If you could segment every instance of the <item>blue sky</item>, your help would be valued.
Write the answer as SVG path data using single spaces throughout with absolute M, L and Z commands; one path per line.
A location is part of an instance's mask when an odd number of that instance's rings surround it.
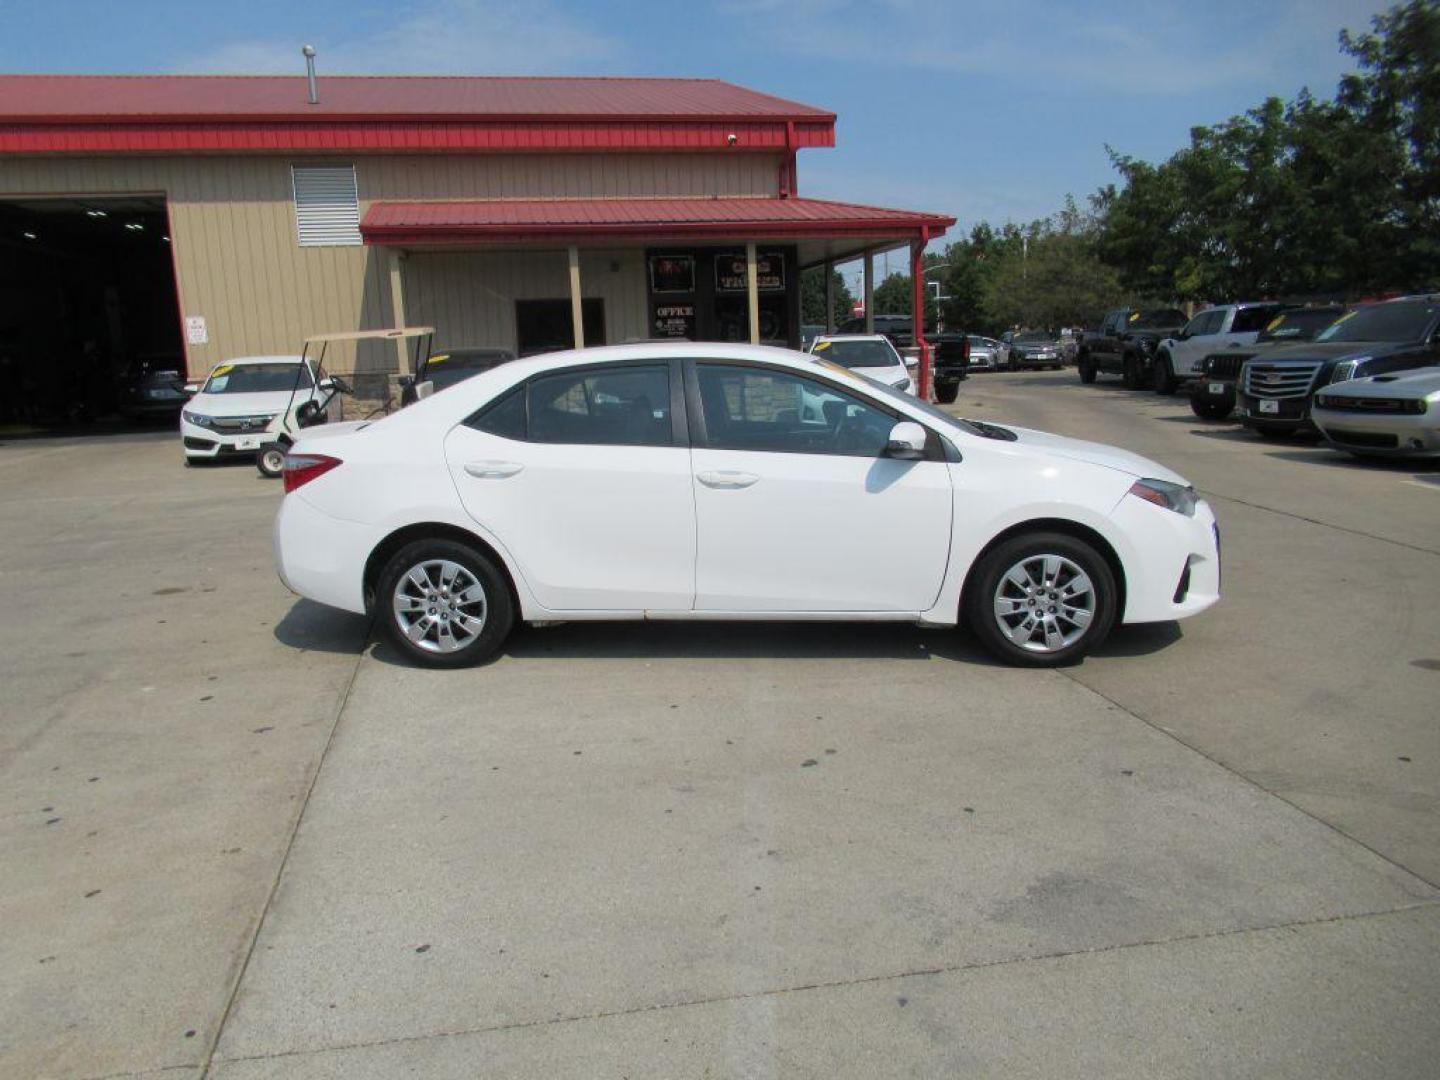
M 719 77 L 836 111 L 839 116 L 837 149 L 801 152 L 801 194 L 953 213 L 964 230 L 980 219 L 1025 221 L 1055 211 L 1068 191 L 1082 197 L 1113 178 L 1104 147 L 1159 160 L 1185 143 L 1191 125 L 1220 120 L 1273 94 L 1289 96 L 1303 86 L 1328 96 L 1347 65 L 1335 41 L 1341 26 L 1365 29 L 1382 0 L 879 0 L 670 0 L 664 3 L 617 0 L 407 0 L 253 0 L 207 3 L 202 0 L 0 0 L 0 69 L 9 72 L 215 72 L 300 73 L 302 41 L 317 45 L 321 73 L 639 74 Z

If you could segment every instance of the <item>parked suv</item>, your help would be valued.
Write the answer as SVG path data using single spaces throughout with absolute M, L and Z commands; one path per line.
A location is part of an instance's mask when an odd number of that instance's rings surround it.
M 1145 309 L 1121 308 L 1108 313 L 1095 334 L 1086 334 L 1080 345 L 1077 361 L 1080 378 L 1083 383 L 1094 383 L 1097 373 L 1120 374 L 1127 389 L 1139 389 L 1146 382 L 1157 345 L 1183 327 L 1186 321 L 1183 312 L 1175 309 Z
M 1314 427 L 1309 417 L 1312 397 L 1320 387 L 1355 378 L 1440 364 L 1440 294 L 1409 297 L 1361 306 L 1334 323 L 1312 342 L 1281 347 L 1246 362 L 1241 371 L 1236 413 L 1243 424 L 1267 436 L 1283 436 Z
M 1346 311 L 1341 305 L 1289 309 L 1272 319 L 1257 336 L 1253 345 L 1246 347 L 1237 346 L 1205 356 L 1201 362 L 1200 373 L 1191 385 L 1191 406 L 1194 413 L 1203 419 L 1222 420 L 1230 415 L 1236 404 L 1236 385 L 1244 362 L 1283 345 L 1312 340 Z
M 1208 354 L 1224 348 L 1254 344 L 1259 333 L 1284 309 L 1279 303 L 1242 303 L 1214 307 L 1198 312 L 1176 336 L 1160 342 L 1156 349 L 1152 371 L 1153 386 L 1157 393 L 1168 396 L 1174 393 L 1180 384 L 1200 376 L 1202 359 Z

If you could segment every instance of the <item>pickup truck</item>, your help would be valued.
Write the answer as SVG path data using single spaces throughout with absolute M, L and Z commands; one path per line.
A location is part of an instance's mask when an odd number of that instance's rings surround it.
M 1259 355 L 1243 364 L 1237 392 L 1236 417 L 1247 427 L 1267 437 L 1282 437 L 1315 427 L 1309 416 L 1313 396 L 1321 389 L 1346 380 L 1436 365 L 1440 360 L 1440 294 L 1407 297 L 1359 306 L 1318 335 L 1313 342 L 1284 346 Z
M 944 404 L 954 403 L 958 396 L 959 383 L 967 377 L 970 348 L 969 335 L 963 332 L 951 331 L 937 331 L 927 325 L 924 337 L 932 349 L 934 391 L 937 402 Z M 876 314 L 873 321 L 874 331 L 887 337 L 898 351 L 914 346 L 913 319 L 907 315 L 888 315 Z M 864 317 L 856 317 L 843 321 L 837 328 L 837 334 L 866 334 Z
M 1172 336 L 1187 323 L 1183 312 L 1175 309 L 1146 309 L 1122 308 L 1107 313 L 1095 334 L 1086 333 L 1078 349 L 1077 364 L 1081 383 L 1092 384 L 1099 373 L 1120 374 L 1127 389 L 1140 389 L 1150 375 L 1152 359 L 1160 341 Z
M 1156 349 L 1152 370 L 1153 385 L 1156 393 L 1167 396 L 1173 394 L 1180 385 L 1199 377 L 1204 357 L 1225 348 L 1253 344 L 1261 331 L 1285 308 L 1282 304 L 1273 303 L 1240 303 L 1216 306 L 1200 311 L 1174 336 L 1160 342 Z

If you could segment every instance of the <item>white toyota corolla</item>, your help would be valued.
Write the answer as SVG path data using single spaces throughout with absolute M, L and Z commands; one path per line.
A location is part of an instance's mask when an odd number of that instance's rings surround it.
M 1102 642 L 1114 624 L 1172 620 L 1200 612 L 1218 600 L 1221 561 L 1213 514 L 1184 479 L 1162 466 L 1122 450 L 1031 431 L 957 419 L 914 398 L 803 354 L 761 347 L 689 343 L 633 345 L 548 354 L 505 364 L 379 421 L 308 428 L 285 459 L 285 491 L 273 533 L 281 580 L 306 598 L 354 612 L 374 612 L 385 635 L 400 651 L 429 666 L 459 666 L 498 651 L 516 620 L 694 619 L 907 621 L 936 627 L 964 623 L 999 657 L 1016 664 L 1053 665 L 1077 659 Z

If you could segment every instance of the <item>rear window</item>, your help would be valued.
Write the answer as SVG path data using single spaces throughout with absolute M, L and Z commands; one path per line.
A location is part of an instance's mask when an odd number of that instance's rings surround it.
M 1278 306 L 1266 306 L 1246 308 L 1237 311 L 1231 329 L 1231 333 L 1257 333 L 1263 330 L 1275 317 L 1279 309 Z
M 672 443 L 668 365 L 557 373 L 534 378 L 528 385 L 528 438 L 534 442 L 603 445 L 668 445 Z
M 822 341 L 816 342 L 813 351 L 814 355 L 847 368 L 877 368 L 894 366 L 898 363 L 897 355 L 888 342 L 871 340 L 859 341 Z

